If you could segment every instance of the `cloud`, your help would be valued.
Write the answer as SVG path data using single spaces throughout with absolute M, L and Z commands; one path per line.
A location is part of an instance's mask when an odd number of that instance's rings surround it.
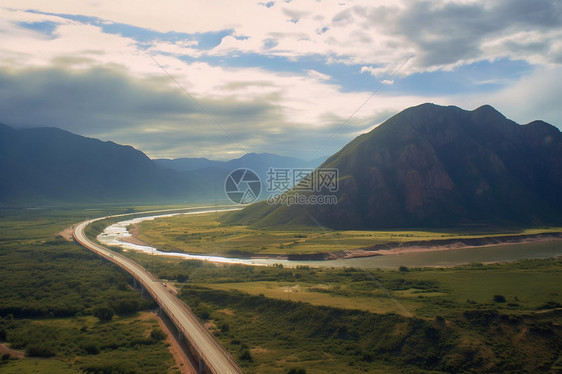
M 237 141 L 248 151 L 266 151 L 312 158 L 335 152 L 348 141 L 405 107 L 428 101 L 469 107 L 479 99 L 522 118 L 537 112 L 546 114 L 546 121 L 561 117 L 553 98 L 561 95 L 547 74 L 561 74 L 557 68 L 562 61 L 562 2 L 551 0 L 444 1 L 373 0 L 342 3 L 310 1 L 272 2 L 238 1 L 235 6 L 224 0 L 193 2 L 170 0 L 154 11 L 154 3 L 147 0 L 80 2 L 70 1 L 6 0 L 0 8 L 0 33 L 3 39 L 0 48 L 0 121 L 17 126 L 55 125 L 82 134 L 134 145 L 154 157 L 204 156 L 224 159 L 244 153 Z M 193 101 L 191 95 L 219 122 L 220 126 Z M 329 139 L 318 155 L 311 153 Z M 470 88 L 469 92 L 458 92 L 454 87 Z M 364 101 L 376 90 L 373 100 Z M 475 82 L 459 86 L 458 81 Z
M 491 104 L 510 118 L 519 123 L 525 124 L 538 119 L 543 120 L 562 129 L 562 107 L 560 104 L 560 97 L 562 97 L 562 67 L 558 66 L 537 68 L 532 74 L 522 77 L 513 84 L 506 88 L 499 91 L 484 95 L 476 100 L 472 99 L 473 104 L 481 103 L 479 104 L 487 103 Z
M 336 87 L 325 83 L 322 76 L 313 72 L 300 76 L 278 76 L 255 69 L 252 75 L 241 76 L 235 71 L 226 71 L 199 63 L 187 68 L 199 76 L 215 75 L 216 81 L 192 81 L 189 87 L 208 95 L 197 95 L 197 100 L 214 118 L 209 116 L 165 74 L 138 78 L 121 67 L 112 65 L 85 69 L 67 69 L 68 64 L 83 62 L 60 59 L 60 66 L 12 70 L 0 69 L 0 110 L 2 122 L 17 127 L 55 126 L 80 134 L 132 145 L 144 151 L 152 157 L 173 157 L 202 156 L 219 159 L 242 155 L 246 151 L 274 151 L 281 154 L 302 154 L 312 158 L 335 152 L 354 136 L 354 132 L 367 128 L 380 111 L 380 102 L 360 112 L 320 154 L 312 154 L 311 146 L 317 146 L 365 100 L 366 93 L 339 93 Z M 390 105 L 388 98 L 383 106 Z
M 34 0 L 6 1 L 15 9 L 37 9 L 43 12 L 58 13 L 64 18 L 64 14 L 84 14 L 105 21 L 108 26 L 119 23 L 121 29 L 135 27 L 139 29 L 128 37 L 142 39 L 149 35 L 138 30 L 153 30 L 154 38 L 148 43 L 164 52 L 194 56 L 227 56 L 233 53 L 256 53 L 297 59 L 313 55 L 322 55 L 334 61 L 380 68 L 398 64 L 411 56 L 416 56 L 412 64 L 402 71 L 402 75 L 439 69 L 454 69 L 457 65 L 501 58 L 523 59 L 531 63 L 559 63 L 561 58 L 560 45 L 562 34 L 562 3 L 556 0 L 500 0 L 489 3 L 482 1 L 357 1 L 347 4 L 309 2 L 259 3 L 252 1 L 239 1 L 235 8 L 222 1 L 191 3 L 177 0 L 168 1 L 155 15 L 145 1 L 133 1 L 85 3 L 62 1 L 45 3 Z M 164 40 L 163 37 L 174 39 L 174 35 L 184 40 Z M 7 19 L 16 17 L 9 11 Z
M 524 59 L 532 63 L 539 62 L 556 62 L 556 58 L 549 57 L 549 51 L 557 46 L 562 34 L 562 3 L 555 0 L 542 0 L 529 2 L 524 0 L 501 0 L 490 3 L 483 2 L 421 1 L 408 3 L 408 6 L 390 8 L 385 6 L 381 7 L 361 8 L 366 20 L 363 24 L 366 29 L 377 31 L 396 38 L 396 46 L 403 50 L 413 50 L 416 56 L 415 63 L 410 71 L 421 71 L 442 68 L 452 69 L 459 64 L 502 58 Z M 522 36 L 532 39 L 531 43 L 517 43 Z

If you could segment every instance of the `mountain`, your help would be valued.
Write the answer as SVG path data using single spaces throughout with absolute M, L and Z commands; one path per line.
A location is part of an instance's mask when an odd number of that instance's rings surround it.
M 220 181 L 224 187 L 224 181 L 231 172 L 237 169 L 249 169 L 255 172 L 260 179 L 262 185 L 260 198 L 267 197 L 268 181 L 270 177 L 267 172 L 271 169 L 276 170 L 289 170 L 290 175 L 294 169 L 307 169 L 311 171 L 315 169 L 325 161 L 326 157 L 308 161 L 297 158 L 277 155 L 268 153 L 249 153 L 239 158 L 227 161 L 218 161 L 200 158 L 158 159 L 153 161 L 158 165 L 167 168 L 179 171 L 189 171 L 195 174 L 200 175 L 204 178 Z
M 355 139 L 327 160 L 320 168 L 333 168 L 339 171 L 338 190 L 332 194 L 337 197 L 337 204 L 325 205 L 283 205 L 264 202 L 252 205 L 230 216 L 229 221 L 260 226 L 301 225 L 320 224 L 335 229 L 364 229 L 472 225 L 509 225 L 562 224 L 562 135 L 558 129 L 542 121 L 536 121 L 521 126 L 507 118 L 490 106 L 483 106 L 473 111 L 466 111 L 454 106 L 443 107 L 432 104 L 424 104 L 404 110 L 370 132 Z M 299 193 L 307 195 L 326 195 L 329 191 Z
M 165 168 L 172 169 L 180 171 L 192 171 L 209 168 L 223 168 L 225 163 L 226 162 L 210 160 L 205 158 L 179 158 L 177 159 L 154 159 L 153 161 L 158 165 Z
M 314 169 L 324 162 L 326 157 L 320 158 L 310 161 L 306 161 L 298 158 L 283 156 L 267 153 L 249 153 L 239 158 L 227 161 L 217 161 L 204 158 L 189 158 L 167 159 L 155 159 L 154 162 L 163 167 L 180 171 L 193 171 L 212 168 L 219 169 L 223 169 L 229 172 L 241 168 L 250 169 L 254 171 L 265 181 L 267 177 L 267 171 L 271 168 L 286 168 L 290 169 L 299 168 L 305 168 Z
M 0 125 L 0 202 L 9 203 L 96 202 L 134 202 L 179 201 L 190 200 L 197 196 L 200 185 L 203 181 L 190 178 L 175 171 L 164 169 L 158 166 L 143 153 L 131 147 L 80 136 L 55 128 L 42 128 L 14 129 L 6 125 Z
M 279 168 L 307 167 L 312 169 L 320 164 L 319 159 L 311 163 L 299 159 L 268 154 L 248 154 L 240 158 L 224 162 L 202 159 L 151 160 L 142 152 L 131 147 L 81 136 L 56 128 L 38 128 L 16 129 L 0 123 L 0 204 L 17 204 L 86 203 L 108 203 L 112 202 L 133 203 L 221 202 L 230 203 L 224 191 L 226 177 L 232 171 L 239 168 L 248 168 L 256 171 L 265 184 L 267 171 L 270 167 Z

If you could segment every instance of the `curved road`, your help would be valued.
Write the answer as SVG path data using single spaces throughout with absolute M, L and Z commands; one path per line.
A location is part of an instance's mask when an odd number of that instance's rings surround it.
M 93 242 L 85 236 L 84 229 L 91 223 L 108 217 L 97 218 L 79 223 L 74 230 L 73 236 L 78 243 L 121 267 L 135 277 L 166 313 L 171 320 L 204 362 L 206 366 L 213 373 L 227 374 L 232 373 L 243 373 L 230 355 L 214 338 L 211 334 L 199 321 L 184 303 L 170 293 L 168 289 L 155 277 L 134 261 L 128 258 L 103 247 Z

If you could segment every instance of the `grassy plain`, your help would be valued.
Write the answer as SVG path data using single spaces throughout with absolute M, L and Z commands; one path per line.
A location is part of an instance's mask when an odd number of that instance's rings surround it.
M 557 227 L 543 228 L 512 228 L 508 229 L 490 228 L 479 228 L 427 230 L 407 230 L 339 231 L 325 230 L 321 228 L 309 228 L 285 230 L 267 230 L 255 229 L 243 226 L 222 225 L 221 220 L 225 213 L 210 213 L 198 215 L 187 215 L 164 218 L 144 222 L 139 226 L 138 238 L 164 251 L 176 251 L 188 253 L 218 254 L 230 256 L 286 254 L 307 254 L 333 252 L 354 249 L 392 242 L 422 241 L 446 239 L 457 239 L 491 237 L 510 235 L 529 235 L 550 232 L 562 232 L 562 228 Z
M 285 373 L 289 369 L 305 369 L 306 373 L 415 372 L 555 372 L 561 368 L 562 336 L 562 259 L 525 260 L 511 263 L 482 265 L 477 263 L 449 268 L 404 268 L 392 270 L 372 270 L 299 267 L 295 268 L 224 265 L 164 258 L 130 253 L 159 276 L 176 283 L 184 299 L 239 361 L 249 373 Z M 140 229 L 141 239 L 164 249 L 213 254 L 268 253 L 309 253 L 334 251 L 391 242 L 556 232 L 561 229 L 497 229 L 490 233 L 473 229 L 461 232 L 435 231 L 351 231 L 345 232 L 314 230 L 268 231 L 221 225 L 219 213 L 197 216 L 181 216 L 143 223 Z
M 198 261 L 190 261 L 126 252 L 161 278 L 169 280 L 180 290 L 180 296 L 209 327 L 216 337 L 235 357 L 248 373 L 343 373 L 554 372 L 561 369 L 562 331 L 561 260 L 528 260 L 505 264 L 484 265 L 478 264 L 445 268 L 378 270 L 315 268 L 304 266 L 295 268 L 219 265 Z M 156 324 L 143 312 L 145 300 L 129 287 L 124 273 L 74 244 L 56 237 L 56 232 L 91 215 L 90 211 L 3 211 L 0 224 L 0 343 L 25 351 L 50 357 L 5 360 L 0 366 L 1 372 L 92 373 L 115 372 L 172 373 L 176 370 L 164 343 L 149 337 Z M 209 227 L 210 219 L 219 219 L 210 215 L 177 217 L 202 217 L 199 226 L 182 226 L 182 235 L 198 234 L 202 237 L 192 240 L 208 253 L 213 246 L 226 249 L 230 239 L 260 245 L 258 239 L 240 233 L 241 227 Z M 326 232 L 297 231 L 272 234 L 281 236 L 279 243 L 284 245 L 286 239 L 310 239 L 310 249 L 333 241 Z M 412 233 L 371 232 L 367 240 L 391 236 L 393 241 L 412 239 Z M 117 312 L 111 321 L 103 322 L 92 315 L 99 304 Z M 118 208 L 94 211 L 95 216 L 119 212 Z M 417 232 L 415 238 L 451 234 Z M 366 232 L 349 234 L 362 241 Z
M 76 244 L 65 240 L 56 233 L 86 218 L 128 211 L 119 207 L 86 208 L 0 209 L 0 343 L 12 349 L 24 352 L 26 356 L 22 360 L 4 355 L 0 363 L 0 373 L 161 373 L 165 374 L 177 372 L 171 355 L 165 343 L 151 337 L 151 331 L 159 329 L 157 321 L 147 309 L 153 308 L 153 303 L 143 298 L 128 285 L 129 277 L 115 266 L 103 260 Z M 114 314 L 110 321 L 102 321 L 93 315 L 100 306 L 110 309 Z
M 363 271 L 359 269 L 256 267 L 237 265 L 217 265 L 205 262 L 170 259 L 136 254 L 135 258 L 161 277 L 175 282 L 181 296 L 200 318 L 207 322 L 214 334 L 238 359 L 248 373 L 285 373 L 290 369 L 306 369 L 306 373 L 415 372 L 548 372 L 561 367 L 562 337 L 562 294 L 559 286 L 562 282 L 562 259 L 526 260 L 512 263 L 487 265 L 475 264 L 450 268 L 437 268 Z

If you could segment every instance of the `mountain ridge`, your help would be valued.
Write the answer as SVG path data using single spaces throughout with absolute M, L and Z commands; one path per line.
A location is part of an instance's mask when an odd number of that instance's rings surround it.
M 173 169 L 160 164 L 132 146 L 82 136 L 54 127 L 44 127 L 16 129 L 0 122 L 0 204 L 4 205 L 78 203 L 154 203 L 229 202 L 224 191 L 224 185 L 227 175 L 236 168 L 255 168 L 265 182 L 267 168 L 263 165 L 288 167 L 303 166 L 303 160 L 269 154 L 249 154 L 237 159 L 224 162 L 200 159 L 204 164 L 202 168 Z
M 562 188 L 562 135 L 558 129 L 542 121 L 533 121 L 526 125 L 518 125 L 487 104 L 469 112 L 454 106 L 445 107 L 427 103 L 401 111 L 370 132 L 359 136 L 323 163 L 320 168 L 338 168 L 339 174 L 338 204 L 331 206 L 279 206 L 258 203 L 232 215 L 229 221 L 264 226 L 321 224 L 330 228 L 349 229 L 444 226 L 480 224 L 520 224 L 531 225 L 562 221 L 562 200 L 558 193 Z

